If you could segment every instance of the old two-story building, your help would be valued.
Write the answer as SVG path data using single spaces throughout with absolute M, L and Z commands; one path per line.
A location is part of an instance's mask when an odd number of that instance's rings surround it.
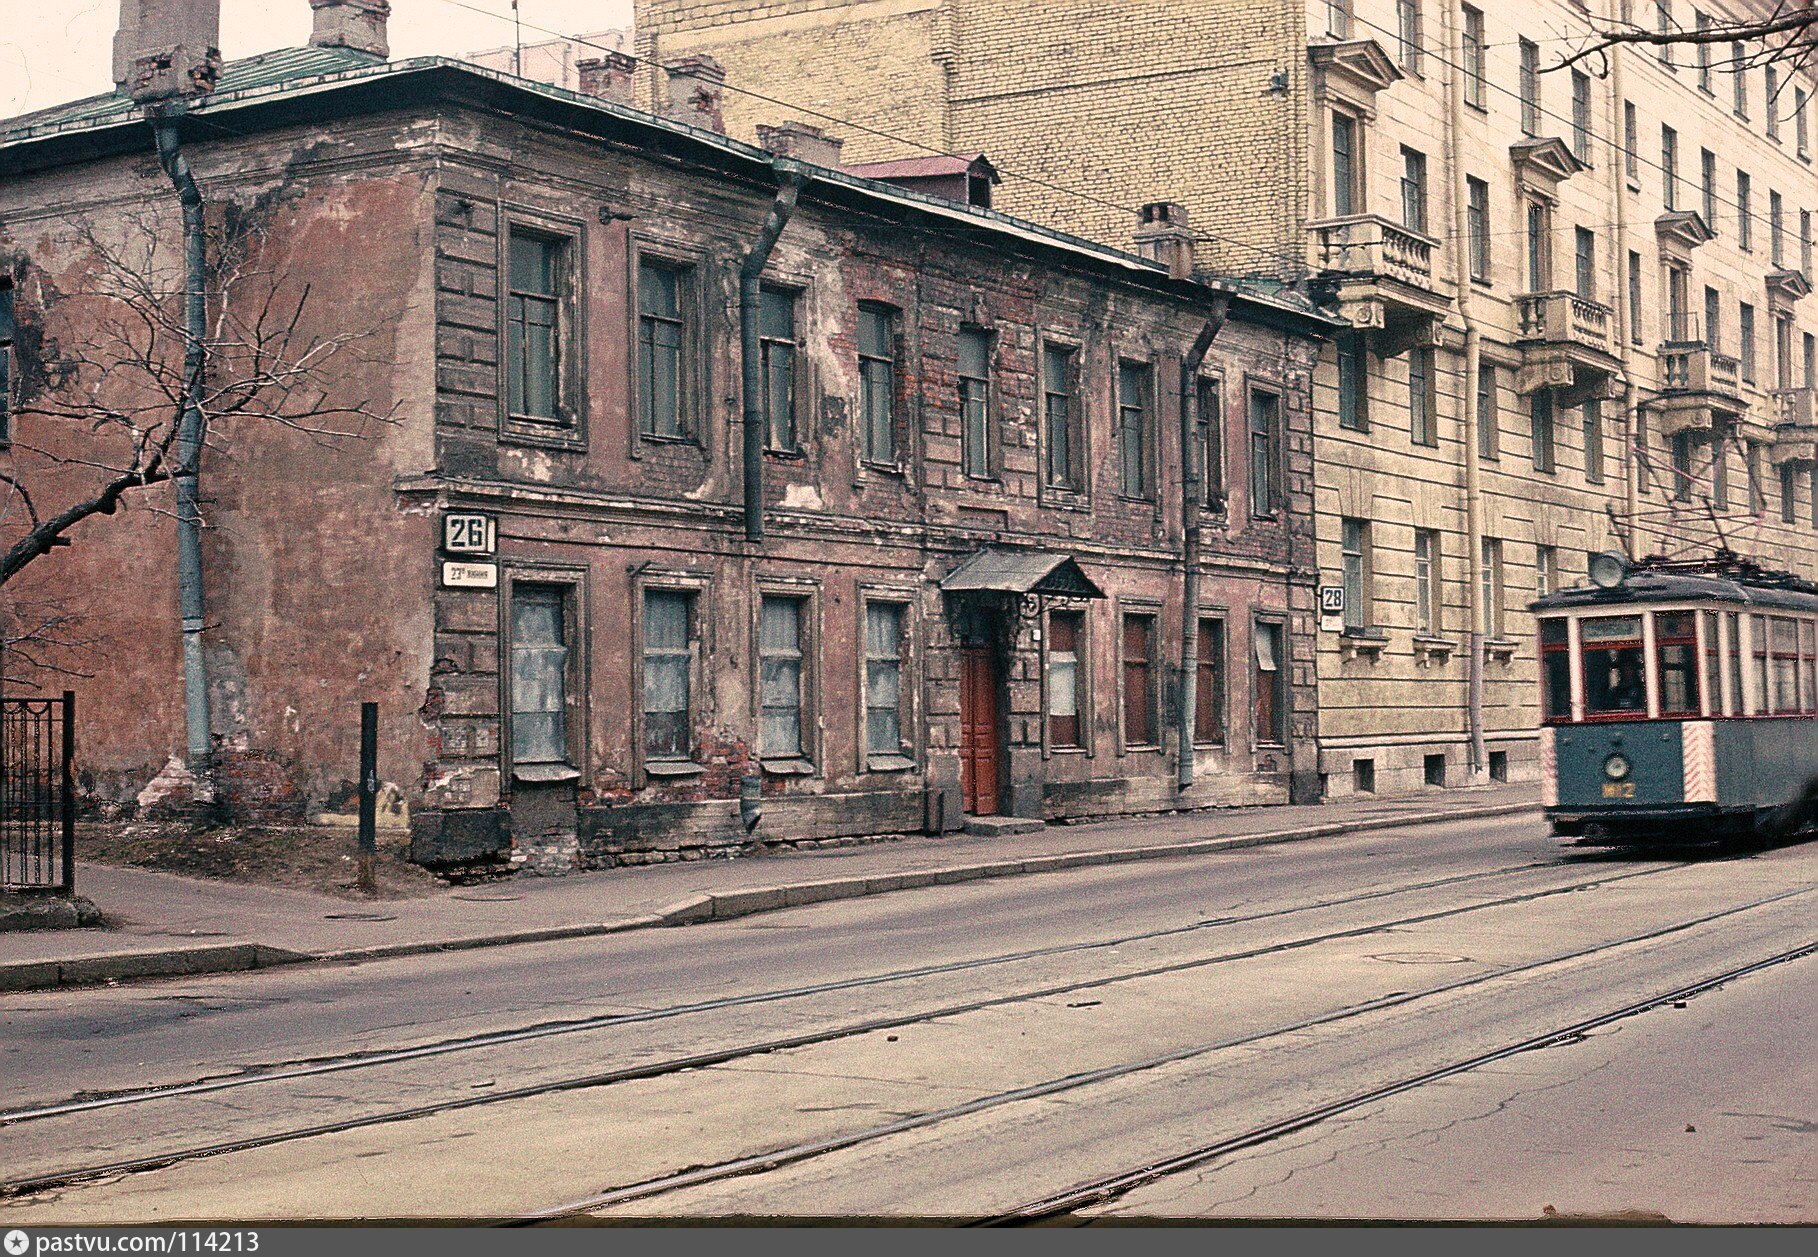
M 1085 241 L 959 200 L 844 172 L 837 143 L 811 127 L 779 122 L 755 145 L 725 137 L 712 67 L 677 66 L 658 112 L 630 106 L 628 57 L 588 63 L 580 93 L 449 60 L 386 60 L 382 4 L 318 0 L 312 45 L 230 63 L 181 116 L 181 140 L 212 225 L 232 220 L 264 273 L 311 294 L 302 329 L 355 333 L 360 348 L 319 385 L 383 410 L 392 420 L 339 441 L 245 423 L 217 428 L 202 464 L 205 643 L 216 775 L 228 802 L 313 810 L 344 796 L 357 759 L 357 702 L 381 704 L 381 774 L 406 796 L 418 858 L 434 863 L 512 859 L 548 868 L 681 858 L 753 844 L 948 830 L 995 815 L 1035 820 L 1289 799 L 1310 792 L 1313 719 L 1312 367 L 1333 323 L 1296 298 L 1195 280 L 1180 207 L 1159 205 L 1129 224 L 1141 254 Z M 84 335 L 83 307 L 65 301 L 98 266 L 90 244 L 136 226 L 180 241 L 177 199 L 153 158 L 148 123 L 124 91 L 0 124 L 0 244 L 29 336 L 14 353 L 48 359 Z M 55 590 L 99 643 L 79 682 L 83 781 L 100 801 L 128 801 L 184 742 L 173 540 L 155 492 L 34 565 L 24 590 Z M 19 409 L 6 469 L 27 481 L 79 436 Z M 46 361 L 21 361 L 15 379 L 52 388 Z
M 879 163 L 934 152 L 989 152 L 1002 179 L 997 202 L 1009 211 L 1099 240 L 1117 240 L 1132 201 L 1163 197 L 1187 207 L 1208 270 L 1293 285 L 1331 304 L 1351 329 L 1323 349 L 1315 386 L 1315 501 L 1321 581 L 1345 602 L 1318 637 L 1318 768 L 1329 796 L 1533 777 L 1538 713 L 1531 598 L 1584 577 L 1587 552 L 1676 553 L 1725 544 L 1774 566 L 1818 572 L 1818 501 L 1813 490 L 1811 238 L 1818 193 L 1811 165 L 1811 74 L 1754 46 L 1619 47 L 1570 67 L 1563 57 L 1622 23 L 1691 33 L 1777 9 L 1754 0 L 1548 0 L 1518 5 L 1439 0 L 1196 0 L 1171 3 L 1029 0 L 638 0 L 635 50 L 656 63 L 711 55 L 729 75 L 728 126 L 736 136 L 772 119 L 774 100 L 804 100 L 851 125 L 852 156 Z

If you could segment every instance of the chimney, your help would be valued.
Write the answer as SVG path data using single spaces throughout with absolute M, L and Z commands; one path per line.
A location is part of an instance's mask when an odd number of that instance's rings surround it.
M 390 0 L 309 0 L 315 19 L 309 45 L 320 48 L 345 48 L 368 53 L 382 59 L 389 58 L 387 23 L 390 15 Z
M 212 91 L 222 64 L 219 50 L 220 0 L 121 0 L 120 21 L 113 45 L 113 75 L 117 91 L 142 104 L 186 97 L 200 97 Z
M 1152 202 L 1141 206 L 1139 226 L 1134 234 L 1135 247 L 1140 256 L 1165 265 L 1171 276 L 1178 279 L 1192 278 L 1195 267 L 1195 247 L 1185 207 L 1175 202 Z
M 633 79 L 637 64 L 636 58 L 623 52 L 609 52 L 603 56 L 580 60 L 576 64 L 580 93 L 631 106 L 634 102 Z
M 675 120 L 723 134 L 725 130 L 722 107 L 725 72 L 717 60 L 710 55 L 700 54 L 682 58 L 666 66 L 668 78 L 668 95 L 665 114 Z
M 759 145 L 770 152 L 812 164 L 838 169 L 844 140 L 827 133 L 818 127 L 791 119 L 775 126 L 759 125 L 756 130 Z

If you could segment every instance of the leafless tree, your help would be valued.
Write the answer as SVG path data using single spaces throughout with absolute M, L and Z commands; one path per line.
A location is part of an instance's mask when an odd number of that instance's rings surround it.
M 1752 6 L 1753 11 L 1742 17 L 1731 17 L 1718 13 L 1702 14 L 1703 23 L 1689 27 L 1681 24 L 1670 7 L 1664 23 L 1658 20 L 1660 11 L 1652 0 L 1635 0 L 1631 20 L 1608 22 L 1593 19 L 1593 31 L 1548 70 L 1559 70 L 1588 63 L 1600 67 L 1607 64 L 1607 52 L 1624 45 L 1664 49 L 1702 46 L 1711 50 L 1705 57 L 1715 70 L 1744 71 L 1770 62 L 1797 68 L 1808 67 L 1818 46 L 1818 11 L 1812 0 L 1769 0 Z

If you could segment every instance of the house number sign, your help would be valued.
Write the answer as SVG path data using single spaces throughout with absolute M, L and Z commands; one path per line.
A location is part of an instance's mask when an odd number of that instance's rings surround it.
M 443 516 L 444 531 L 443 550 L 453 554 L 492 555 L 496 548 L 496 523 L 492 516 L 476 513 L 450 513 Z

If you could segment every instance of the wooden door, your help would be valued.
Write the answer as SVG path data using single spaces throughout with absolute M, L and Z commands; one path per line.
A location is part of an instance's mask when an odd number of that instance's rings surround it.
M 960 674 L 961 739 L 960 743 L 963 807 L 968 814 L 980 816 L 996 815 L 999 810 L 999 786 L 1001 757 L 996 670 L 992 651 L 987 648 L 969 648 L 962 651 Z

